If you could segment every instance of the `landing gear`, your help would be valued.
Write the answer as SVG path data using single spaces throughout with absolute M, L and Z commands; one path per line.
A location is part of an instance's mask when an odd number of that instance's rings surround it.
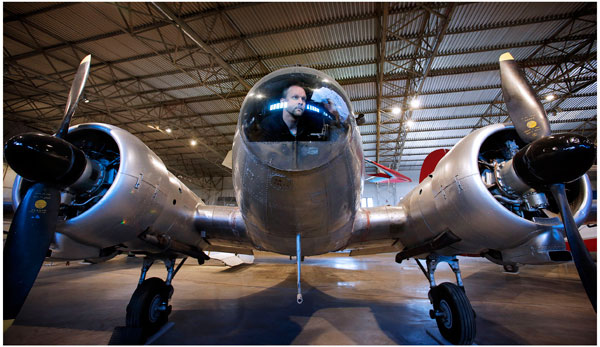
M 153 277 L 143 281 L 137 288 L 133 294 L 127 308 L 126 323 L 127 327 L 141 328 L 143 337 L 147 338 L 157 332 L 168 320 L 168 316 L 173 308 L 167 304 L 173 292 L 173 287 L 167 284 L 160 278 Z
M 165 264 L 168 273 L 166 281 L 156 277 L 145 279 L 147 272 L 156 259 L 151 257 L 146 257 L 143 262 L 141 275 L 138 285 L 131 298 L 126 310 L 126 327 L 116 327 L 108 344 L 119 344 L 123 345 L 134 344 L 144 344 L 147 339 L 159 331 L 168 321 L 168 317 L 172 310 L 169 301 L 173 294 L 174 290 L 171 284 L 172 279 L 184 263 L 187 258 L 184 258 L 175 269 L 175 258 L 156 258 L 162 260 Z
M 426 271 L 417 258 L 414 258 L 421 269 L 430 282 L 430 290 L 428 295 L 433 308 L 430 312 L 430 317 L 436 321 L 439 330 L 442 336 L 450 342 L 454 344 L 472 344 L 474 340 L 476 327 L 475 322 L 475 314 L 465 293 L 457 258 L 431 254 L 426 259 L 427 267 Z M 436 286 L 434 275 L 437 265 L 441 262 L 447 262 L 456 275 L 457 285 L 447 282 Z

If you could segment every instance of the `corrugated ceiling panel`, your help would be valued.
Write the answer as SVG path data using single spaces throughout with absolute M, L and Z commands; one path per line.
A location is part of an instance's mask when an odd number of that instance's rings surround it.
M 434 70 L 443 69 L 451 69 L 459 67 L 474 66 L 492 64 L 498 64 L 498 61 L 501 54 L 502 54 L 508 51 L 505 49 L 501 49 L 499 50 L 474 53 L 445 56 L 436 57 L 433 62 L 432 67 Z M 531 47 L 516 48 L 510 49 L 510 53 L 518 60 L 522 57 L 527 57 L 533 53 L 537 46 L 529 46 Z M 499 66 L 498 68 L 498 74 L 499 72 Z
M 259 55 L 268 55 L 280 52 L 297 52 L 306 49 L 342 44 L 346 42 L 359 42 L 371 39 L 374 32 L 374 24 L 372 20 L 362 20 L 301 30 L 251 38 L 247 40 Z
M 340 2 L 334 3 L 277 3 L 273 2 L 269 3 L 258 4 L 249 8 L 227 11 L 240 30 L 246 34 L 281 28 L 297 27 L 317 22 L 326 23 L 336 18 L 355 17 L 368 13 L 374 13 L 374 3 L 364 3 L 356 2 L 344 3 Z
M 491 23 L 497 23 L 510 21 L 515 22 L 522 19 L 541 17 L 559 13 L 567 13 L 575 11 L 583 6 L 581 3 L 571 2 L 572 3 L 558 2 L 553 3 L 543 2 L 525 3 L 509 2 L 493 3 L 487 2 L 485 3 L 475 3 L 463 5 L 456 8 L 453 14 L 449 29 L 451 31 L 461 27 L 473 27 L 482 26 Z
M 22 43 L 16 41 L 12 39 L 5 35 L 4 34 L 3 46 L 5 53 L 9 54 L 9 55 L 13 56 L 25 53 L 31 51 L 30 47 Z M 4 33 L 7 33 L 6 28 L 5 26 Z
M 580 130 L 580 129 L 585 127 L 584 124 L 586 123 L 582 122 L 574 122 L 572 123 L 561 123 L 551 124 L 551 128 L 553 132 L 578 132 L 574 130 L 576 129 Z
M 236 128 L 235 124 L 230 126 L 215 126 L 215 129 L 221 133 L 224 134 L 230 134 L 235 132 Z
M 434 109 L 424 109 L 414 110 L 412 114 L 412 118 L 416 120 L 421 119 L 431 119 L 448 117 L 455 116 L 466 116 L 483 115 L 487 108 L 487 105 L 475 105 L 473 106 L 460 106 L 444 108 Z
M 471 88 L 490 85 L 500 85 L 500 77 L 498 71 L 485 71 L 483 72 L 477 72 L 466 74 L 459 74 L 439 76 L 431 76 L 427 78 L 424 84 L 423 91 L 432 91 L 462 88 Z
M 597 119 L 597 110 L 593 110 L 570 111 L 562 112 L 558 112 L 555 116 L 553 115 L 550 116 L 551 121 L 557 121 L 577 119 L 588 119 L 592 118 Z
M 204 121 L 209 124 L 220 124 L 233 123 L 237 122 L 238 113 L 228 113 L 230 114 L 208 115 L 204 115 L 200 118 Z
M 512 44 L 533 41 L 539 41 L 547 38 L 557 31 L 564 21 L 548 21 L 534 24 L 500 28 L 465 33 L 449 34 L 445 35 L 440 47 L 440 52 L 445 53 L 457 53 L 464 50 L 475 49 L 483 49 L 487 51 L 494 46 Z M 510 52 L 517 48 L 511 48 Z M 513 54 L 517 59 L 517 55 Z
M 361 134 L 369 135 L 376 134 L 376 126 L 374 125 L 361 125 L 359 127 Z
M 363 135 L 362 138 L 363 142 L 372 142 L 376 141 L 376 135 Z
M 230 112 L 235 108 L 230 102 L 223 100 L 219 99 L 219 100 L 208 101 L 204 102 L 194 102 L 186 104 L 195 109 L 193 110 L 198 110 L 199 112 L 208 114 L 216 112 Z
M 356 101 L 352 102 L 352 103 L 354 107 L 354 111 L 358 113 L 360 112 L 364 113 L 368 111 L 374 111 L 376 108 L 376 101 L 374 100 L 366 100 L 362 101 Z
M 116 66 L 124 69 L 133 75 L 140 76 L 148 75 L 166 71 L 173 71 L 173 66 L 167 61 L 165 57 L 160 57 L 156 56 L 140 60 L 130 63 L 124 63 L 116 64 Z
M 590 97 L 570 97 L 563 102 L 560 106 L 562 108 L 580 107 L 587 106 L 595 106 L 597 103 L 597 96 L 594 96 Z
M 172 10 L 176 10 L 177 13 L 184 18 L 194 14 L 203 13 L 221 6 L 217 3 L 211 2 L 180 2 L 178 3 L 173 3 L 169 5 Z M 226 9 L 227 7 L 223 7 Z
M 65 40 L 74 41 L 82 39 L 87 37 L 99 35 L 107 32 L 120 30 L 119 25 L 123 25 L 123 22 L 114 18 L 119 18 L 118 11 L 114 5 L 103 3 L 90 3 L 84 2 L 64 9 L 59 11 L 53 11 L 34 16 L 30 19 L 38 25 L 53 33 L 60 33 L 60 37 Z
M 360 83 L 362 84 L 357 84 L 343 85 L 343 87 L 347 93 L 350 98 L 353 99 L 368 97 L 375 97 L 376 93 L 376 83 Z
M 7 39 L 12 40 L 13 37 L 17 41 L 27 44 L 32 51 L 38 45 L 49 46 L 61 43 L 61 41 L 48 34 L 34 28 L 28 27 L 29 32 L 25 29 L 22 23 L 16 22 L 5 23 L 3 27 L 5 40 Z M 35 37 L 34 41 L 31 36 Z
M 362 65 L 351 67 L 345 68 L 327 69 L 321 70 L 337 80 L 354 78 L 359 77 L 373 76 L 376 72 L 376 68 L 375 64 L 370 64 L 366 65 Z M 318 69 L 318 65 L 316 68 Z
M 585 87 L 578 91 L 578 93 L 596 93 L 597 91 L 597 82 L 594 82 L 590 85 Z
M 388 17 L 388 30 L 394 32 L 395 35 L 402 36 L 418 35 L 423 24 L 425 17 L 426 11 L 419 9 L 421 10 L 403 12 L 395 14 L 390 14 Z
M 492 101 L 497 95 L 500 91 L 499 89 L 485 89 L 483 90 L 469 91 L 465 92 L 451 93 L 438 94 L 428 95 L 421 95 L 419 98 L 424 105 L 437 104 L 442 105 L 447 104 L 464 103 L 475 102 L 479 102 L 483 101 L 488 102 Z
M 193 97 L 212 95 L 215 93 L 208 88 L 201 86 L 197 86 L 197 87 L 182 89 L 166 91 L 166 93 L 176 99 L 183 99 Z
M 46 2 L 18 2 L 20 3 L 12 2 L 4 2 L 3 5 L 4 12 L 4 16 L 5 20 L 13 14 L 21 14 L 21 15 L 33 12 L 35 11 L 47 9 L 48 11 L 56 5 L 56 3 Z M 77 3 L 71 3 L 69 4 L 63 4 L 66 6 L 72 6 Z M 60 9 L 56 9 L 55 9 L 52 11 L 56 11 Z M 61 6 L 60 8 L 65 8 Z
M 460 129 L 456 130 L 446 130 L 428 131 L 422 132 L 422 133 L 431 138 L 448 137 L 453 136 L 451 137 L 458 136 L 463 137 L 469 134 L 472 131 L 469 129 Z M 431 141 L 427 141 L 427 145 L 430 145 L 430 143 L 435 144 L 436 141 L 440 141 L 440 143 L 448 143 L 448 140 L 429 140 Z M 409 134 L 411 134 L 410 131 Z
M 369 151 L 376 150 L 376 143 L 367 143 L 369 144 L 363 144 L 363 151 Z M 363 138 L 363 143 L 364 143 L 364 139 Z

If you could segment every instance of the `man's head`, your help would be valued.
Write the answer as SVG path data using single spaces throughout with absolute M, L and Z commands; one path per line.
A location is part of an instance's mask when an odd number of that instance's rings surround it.
M 294 117 L 298 117 L 302 115 L 306 106 L 306 101 L 307 97 L 304 88 L 297 85 L 293 85 L 283 90 L 283 97 L 279 100 L 288 104 L 286 106 L 283 111 L 288 113 Z

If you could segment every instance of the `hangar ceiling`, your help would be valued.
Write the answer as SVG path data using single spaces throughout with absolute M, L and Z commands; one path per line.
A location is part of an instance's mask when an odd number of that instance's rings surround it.
M 360 128 L 365 156 L 400 171 L 418 170 L 427 153 L 439 148 L 449 148 L 465 135 L 482 126 L 508 120 L 501 93 L 497 59 L 503 52 L 511 52 L 542 99 L 549 116 L 553 132 L 574 131 L 597 141 L 596 42 L 596 3 L 429 3 L 290 3 L 96 3 L 4 3 L 4 76 L 3 81 L 4 137 L 27 127 L 51 134 L 59 127 L 71 82 L 80 59 L 92 53 L 92 64 L 85 96 L 89 103 L 81 103 L 72 123 L 101 122 L 113 124 L 134 133 L 159 155 L 172 172 L 199 185 L 214 184 L 214 178 L 232 175 L 221 163 L 232 145 L 240 104 L 250 88 L 264 75 L 283 67 L 301 65 L 319 69 L 333 76 L 346 90 L 352 101 L 355 114 L 364 113 L 367 121 Z

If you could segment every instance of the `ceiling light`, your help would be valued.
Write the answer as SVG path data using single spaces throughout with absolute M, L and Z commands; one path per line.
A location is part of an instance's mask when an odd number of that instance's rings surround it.
M 545 98 L 545 100 L 550 101 L 554 100 L 556 97 L 555 95 L 551 94 L 547 95 Z
M 190 141 L 191 146 L 196 146 L 197 145 L 197 141 L 193 139 Z
M 407 120 L 409 121 L 405 121 L 407 122 L 405 123 L 407 127 L 412 127 L 414 125 L 414 121 L 412 120 Z
M 414 109 L 419 107 L 420 105 L 420 101 L 417 99 L 415 98 L 411 100 L 410 103 L 411 108 L 413 108 Z
M 329 80 L 325 78 L 325 79 L 322 80 L 322 82 L 327 83 L 329 82 Z
M 262 94 L 257 94 L 256 97 L 260 99 L 264 97 L 263 96 Z
M 395 115 L 397 115 L 401 113 L 401 108 L 397 107 L 395 107 L 392 109 L 392 113 Z
M 170 128 L 166 128 L 165 131 L 170 134 L 171 132 L 172 134 L 172 129 Z

